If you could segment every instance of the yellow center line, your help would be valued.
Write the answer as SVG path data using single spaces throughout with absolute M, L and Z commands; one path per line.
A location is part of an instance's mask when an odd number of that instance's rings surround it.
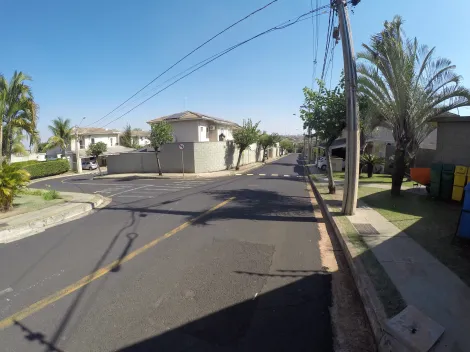
M 84 277 L 76 282 L 27 307 L 20 311 L 0 321 L 0 331 L 14 324 L 15 321 L 20 321 L 51 304 L 72 293 L 84 286 L 98 279 L 111 271 L 117 266 L 126 262 L 127 262 L 166 239 L 183 230 L 202 218 L 231 202 L 236 197 L 232 197 L 211 208 L 205 212 L 173 229 L 162 236 L 137 249 L 130 253 L 120 260 L 116 260 L 109 264 Z

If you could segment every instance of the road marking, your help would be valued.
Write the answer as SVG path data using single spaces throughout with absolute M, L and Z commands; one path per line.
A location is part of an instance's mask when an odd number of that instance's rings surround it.
M 13 291 L 14 290 L 10 287 L 8 287 L 8 288 L 1 291 L 0 292 L 0 296 L 1 296 L 8 293 Z
M 284 177 L 290 177 L 290 175 L 284 175 Z
M 253 174 L 245 174 L 248 176 L 253 176 Z
M 121 185 L 114 183 L 109 184 L 105 183 L 101 183 L 95 182 L 97 183 L 83 182 L 63 182 L 66 180 L 62 180 L 61 183 L 75 185 L 85 185 L 102 186 L 106 186 L 123 187 L 127 187 L 136 185 L 143 186 L 143 184 L 131 184 Z M 152 186 L 152 184 L 145 184 L 145 186 Z
M 266 176 L 266 174 L 259 174 L 259 176 Z
M 108 195 L 108 197 L 112 197 L 123 193 L 126 193 L 131 191 L 135 191 L 135 190 L 144 188 L 148 187 L 146 184 L 145 186 L 133 188 L 131 189 L 125 190 L 121 192 L 116 193 L 111 195 Z
M 105 275 L 115 268 L 117 265 L 121 265 L 127 262 L 151 248 L 155 246 L 162 241 L 185 229 L 197 221 L 224 206 L 236 198 L 232 197 L 218 204 L 194 218 L 184 223 L 170 231 L 128 254 L 120 260 L 116 260 L 109 264 L 86 276 L 74 283 L 29 306 L 18 312 L 0 321 L 0 331 L 12 325 L 17 321 L 20 321 L 68 295 L 72 293 Z
M 123 197 L 128 198 L 154 198 L 153 196 L 149 196 L 133 195 L 125 195 L 121 196 L 117 196 L 117 198 L 125 198 Z
M 280 176 L 277 174 L 271 174 L 271 176 Z
M 240 173 L 238 173 L 234 175 L 240 176 L 243 174 Z

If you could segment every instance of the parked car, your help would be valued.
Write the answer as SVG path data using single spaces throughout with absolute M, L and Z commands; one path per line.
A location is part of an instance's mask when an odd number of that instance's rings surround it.
M 93 170 L 97 169 L 98 167 L 97 163 L 94 161 L 83 161 L 82 164 L 82 169 Z
M 317 167 L 321 169 L 322 170 L 326 170 L 327 168 L 327 162 L 326 157 L 320 157 L 317 162 Z M 343 158 L 342 164 L 342 168 L 344 171 L 345 167 L 345 161 Z
M 327 164 L 326 157 L 319 157 L 317 161 L 317 167 L 322 170 L 326 170 L 327 168 Z

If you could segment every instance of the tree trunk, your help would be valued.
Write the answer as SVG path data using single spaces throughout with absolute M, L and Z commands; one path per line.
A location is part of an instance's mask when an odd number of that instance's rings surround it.
M 240 149 L 238 159 L 236 166 L 236 170 L 239 170 L 240 163 L 242 154 L 243 153 L 243 149 Z
M 374 165 L 372 163 L 368 163 L 367 166 L 367 172 L 368 178 L 371 178 L 373 174 Z
M 394 195 L 400 195 L 401 186 L 403 181 L 403 178 L 405 174 L 405 170 L 406 166 L 405 161 L 405 153 L 404 149 L 400 148 L 397 148 L 395 152 L 395 167 L 394 171 L 392 175 L 392 183 L 391 194 Z
M 4 123 L 0 122 L 0 158 L 3 163 L 3 147 L 2 149 L 3 145 L 3 124 Z
M 263 148 L 263 155 L 262 162 L 265 162 L 266 158 L 266 148 Z
M 157 167 L 159 175 L 160 176 L 162 176 L 161 166 L 159 157 L 159 153 L 157 150 L 156 155 L 157 163 Z
M 335 182 L 334 182 L 332 166 L 331 161 L 331 152 L 330 147 L 326 147 L 325 150 L 326 154 L 328 183 L 329 193 L 331 194 L 335 194 L 336 192 Z

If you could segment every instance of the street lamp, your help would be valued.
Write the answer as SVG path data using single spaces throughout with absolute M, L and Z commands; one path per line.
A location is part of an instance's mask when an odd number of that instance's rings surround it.
M 82 173 L 81 161 L 79 156 L 79 152 L 78 133 L 78 129 L 83 121 L 87 118 L 85 117 L 83 117 L 78 125 L 75 126 L 75 144 L 76 162 L 76 167 L 77 173 Z

